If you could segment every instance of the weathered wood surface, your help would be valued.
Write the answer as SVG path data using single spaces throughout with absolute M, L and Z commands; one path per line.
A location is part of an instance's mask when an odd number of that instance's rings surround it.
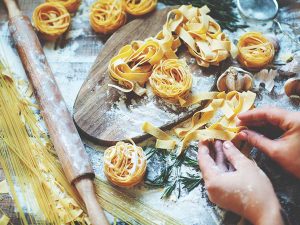
M 116 55 L 120 48 L 134 40 L 143 40 L 149 37 L 153 37 L 161 30 L 171 8 L 166 8 L 162 10 L 158 10 L 146 17 L 137 19 L 124 26 L 112 35 L 101 51 L 92 68 L 77 97 L 74 108 L 74 119 L 81 132 L 93 140 L 101 144 L 110 145 L 122 140 L 130 138 L 138 142 L 148 136 L 141 130 L 143 122 L 147 121 L 161 128 L 169 128 L 191 116 L 195 111 L 199 110 L 199 106 L 189 109 L 169 104 L 160 98 L 153 96 L 138 96 L 133 93 L 125 94 L 114 88 L 108 86 L 108 84 L 117 84 L 109 78 L 108 64 L 111 58 Z M 197 86 L 194 91 L 210 91 L 214 85 L 214 80 L 220 69 L 219 67 L 212 68 L 204 70 L 194 63 L 190 66 L 193 76 L 197 78 Z M 191 57 L 185 48 L 180 48 L 179 53 L 180 57 L 185 57 L 188 61 Z M 215 75 L 211 82 L 205 83 L 206 78 L 211 74 Z
M 55 43 L 54 48 L 57 50 L 73 51 L 67 47 L 78 45 L 81 47 L 76 50 L 76 54 L 70 56 L 58 57 L 51 55 L 47 55 L 48 60 L 55 74 L 54 74 L 62 91 L 64 97 L 71 111 L 77 93 L 84 79 L 86 78 L 88 71 L 92 66 L 95 58 L 98 54 L 106 40 L 106 37 L 100 37 L 93 33 L 88 25 L 88 21 L 83 19 L 88 15 L 80 15 L 80 19 L 85 21 L 80 21 L 77 19 L 72 21 L 72 27 L 70 32 L 74 32 L 74 37 L 69 39 L 65 37 Z M 299 213 L 300 207 L 300 203 L 299 190 L 300 186 L 299 181 L 289 176 L 285 173 L 269 159 L 259 152 L 256 152 L 253 156 L 254 158 L 271 179 L 277 194 L 283 206 L 287 211 L 294 224 L 300 224 L 300 217 Z M 279 20 L 285 23 L 283 25 L 292 25 L 299 34 L 300 29 L 299 27 L 300 15 L 299 11 L 300 7 L 300 3 L 297 3 L 293 0 L 282 1 L 286 6 L 279 14 Z M 20 224 L 16 215 L 13 202 L 9 195 L 0 195 L 4 197 L 0 201 L 0 208 L 4 210 L 12 219 L 12 224 Z M 24 11 L 26 15 L 31 16 L 33 9 L 44 0 L 19 0 L 20 8 Z M 2 1 L 0 1 L 0 35 L 6 37 L 6 34 L 1 33 L 7 19 L 7 16 Z M 270 104 L 276 104 L 280 105 L 286 98 L 276 94 L 266 98 Z M 207 225 L 216 224 L 233 224 L 232 222 L 228 222 L 225 217 L 225 221 L 218 223 L 207 218 Z M 201 215 L 204 219 L 214 215 L 212 211 L 208 211 Z M 61 72 L 61 67 L 69 67 L 67 75 Z M 83 35 L 75 35 L 76 29 L 82 29 Z M 83 4 L 91 4 L 94 0 L 84 0 Z M 4 179 L 2 170 L 0 168 L 0 180 Z M 284 50 L 291 50 L 290 46 Z M 84 60 L 80 59 L 84 56 Z

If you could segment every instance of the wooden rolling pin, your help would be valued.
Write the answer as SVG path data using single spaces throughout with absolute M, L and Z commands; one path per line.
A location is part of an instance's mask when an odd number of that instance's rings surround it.
M 35 91 L 37 97 L 40 103 L 43 117 L 45 121 L 52 141 L 66 176 L 70 183 L 74 184 L 85 203 L 90 220 L 93 225 L 109 225 L 103 211 L 97 201 L 96 196 L 93 179 L 94 175 L 89 159 L 75 126 L 72 118 L 66 106 L 49 65 L 45 56 L 38 38 L 35 33 L 31 25 L 30 19 L 22 14 L 14 0 L 4 0 L 9 14 L 9 28 L 27 75 L 30 79 Z

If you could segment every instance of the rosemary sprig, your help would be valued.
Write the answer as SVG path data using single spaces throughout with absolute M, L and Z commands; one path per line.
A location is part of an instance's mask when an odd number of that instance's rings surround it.
M 211 14 L 213 18 L 217 20 L 221 27 L 229 30 L 232 31 L 236 30 L 238 28 L 244 28 L 247 26 L 239 24 L 239 19 L 237 15 L 234 11 L 236 8 L 235 2 L 232 0 L 178 0 L 158 0 L 161 2 L 167 5 L 183 5 L 190 4 L 197 7 L 201 7 L 205 5 L 207 5 L 211 10 Z
M 166 165 L 159 175 L 154 180 L 150 180 L 146 178 L 145 183 L 152 186 L 159 187 L 164 187 L 164 191 L 161 198 L 168 198 L 172 194 L 175 189 L 177 190 L 177 196 L 179 199 L 181 192 L 181 188 L 185 189 L 189 192 L 199 185 L 201 182 L 200 176 L 189 174 L 185 176 L 181 176 L 181 168 L 183 165 L 189 167 L 194 170 L 198 172 L 199 168 L 197 160 L 187 156 L 187 152 L 197 151 L 197 147 L 192 146 L 183 154 L 179 156 L 173 153 L 166 151 L 162 151 L 161 149 L 157 149 L 153 147 L 148 147 L 144 150 L 147 156 L 147 160 L 153 160 L 152 158 L 153 156 L 155 161 L 155 157 L 159 157 L 164 164 Z
M 199 175 L 189 174 L 188 172 L 187 176 L 181 176 L 180 181 L 182 182 L 183 186 L 183 188 L 187 189 L 188 192 L 192 191 L 194 189 L 198 186 L 200 185 L 202 179 Z
M 184 161 L 183 163 L 188 166 L 192 167 L 198 170 L 199 168 L 198 161 L 195 159 L 193 159 L 188 156 L 186 156 Z
M 161 199 L 170 197 L 170 196 L 175 189 L 177 184 L 177 180 L 167 186 L 166 187 L 164 190 L 163 195 L 162 193 Z

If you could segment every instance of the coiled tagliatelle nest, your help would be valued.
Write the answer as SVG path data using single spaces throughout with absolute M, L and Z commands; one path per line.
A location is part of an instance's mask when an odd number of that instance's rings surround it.
M 114 146 L 110 147 L 104 151 L 104 172 L 108 180 L 112 183 L 120 187 L 131 187 L 139 183 L 143 178 L 146 170 L 147 162 L 142 148 L 136 145 L 132 142 L 131 144 L 123 142 L 119 142 Z
M 126 14 L 122 6 L 122 1 L 120 0 L 108 0 L 104 1 L 97 1 L 91 6 L 90 15 L 90 22 L 91 26 L 95 32 L 105 34 L 112 33 L 126 23 Z
M 119 51 L 118 55 L 112 58 L 109 63 L 109 70 L 111 79 L 117 82 L 121 87 L 114 85 L 108 85 L 118 89 L 124 92 L 128 92 L 133 91 L 139 95 L 143 95 L 146 89 L 142 88 L 147 81 L 151 74 L 153 66 L 160 62 L 164 55 L 163 49 L 157 40 L 150 38 L 145 41 L 134 41 L 130 44 L 125 46 Z
M 148 13 L 152 11 L 156 8 L 157 2 L 157 0 L 123 0 L 123 5 L 126 12 L 132 15 L 137 16 L 143 15 Z
M 237 58 L 240 64 L 244 67 L 251 70 L 258 70 L 263 68 L 266 66 L 273 60 L 275 52 L 274 45 L 265 37 L 260 33 L 258 32 L 249 32 L 240 37 L 240 38 L 237 45 L 238 51 L 238 56 Z
M 68 28 L 70 24 L 70 15 L 64 6 L 60 4 L 56 3 L 44 3 L 35 8 L 32 18 L 35 27 L 40 33 L 43 39 L 52 41 L 56 39 L 64 33 Z
M 192 84 L 192 75 L 185 61 L 180 59 L 168 59 L 163 61 L 155 67 L 149 79 L 150 84 L 154 93 L 159 96 L 163 98 L 172 102 L 176 102 L 180 100 L 180 98 L 184 98 L 185 96 L 189 94 Z
M 45 0 L 48 2 L 53 3 L 57 3 L 61 4 L 71 13 L 72 13 L 76 12 L 79 7 L 81 3 L 81 0 Z

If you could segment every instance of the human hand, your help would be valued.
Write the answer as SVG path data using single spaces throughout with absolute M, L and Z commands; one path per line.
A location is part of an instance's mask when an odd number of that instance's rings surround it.
M 256 225 L 265 225 L 269 224 L 276 225 L 281 225 L 283 224 L 280 212 L 280 205 L 273 189 L 271 182 L 261 169 L 252 161 L 247 158 L 229 141 L 222 143 L 221 141 L 217 141 L 213 144 L 206 142 L 199 142 L 198 160 L 210 201 L 225 209 L 232 211 L 243 216 Z M 210 152 L 215 154 L 214 155 L 215 160 L 211 157 Z
M 239 120 L 239 125 L 249 127 L 249 130 L 242 130 L 236 138 L 249 142 L 252 146 L 256 147 L 281 165 L 285 169 L 300 179 L 300 112 L 291 112 L 278 108 L 265 107 L 248 111 L 238 115 Z M 281 133 L 274 140 L 274 133 Z M 263 127 L 273 127 L 271 128 L 262 130 Z M 260 133 L 256 131 L 260 129 Z M 281 130 L 281 132 L 277 131 Z

